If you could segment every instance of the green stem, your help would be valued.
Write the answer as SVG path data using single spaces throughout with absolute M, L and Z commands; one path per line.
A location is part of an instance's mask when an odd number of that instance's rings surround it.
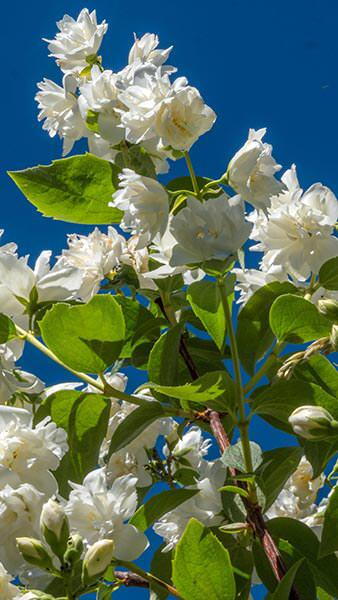
M 47 347 L 43 344 L 31 333 L 16 325 L 16 329 L 18 334 L 18 337 L 28 342 L 56 363 L 58 364 L 71 373 L 79 379 L 92 386 L 106 395 L 140 406 L 144 405 L 148 402 L 135 396 L 131 396 L 114 388 L 107 383 L 106 384 L 93 378 L 86 374 L 75 370 L 65 364 Z
M 184 155 L 189 172 L 191 179 L 193 187 L 193 189 L 196 195 L 200 200 L 201 198 L 200 190 L 198 184 L 197 179 L 193 166 L 190 156 L 188 151 L 184 151 Z
M 213 191 L 212 188 L 217 185 L 218 186 L 223 184 L 226 185 L 227 183 L 227 179 L 225 175 L 224 174 L 221 178 L 213 180 L 209 182 L 204 185 L 201 191 L 202 196 L 203 195 L 209 191 Z
M 248 428 L 249 424 L 245 411 L 245 401 L 242 380 L 240 363 L 236 338 L 233 326 L 224 279 L 219 277 L 218 282 L 221 295 L 222 303 L 226 319 L 229 338 L 235 378 L 235 384 L 236 402 L 238 409 L 239 417 L 238 426 L 240 433 L 243 455 L 246 470 L 249 474 L 253 472 L 253 464 L 251 452 Z M 255 503 L 257 503 L 257 496 L 254 484 L 250 484 L 249 489 L 250 499 Z
M 181 598 L 176 589 L 169 584 L 150 573 L 144 570 L 140 567 L 131 562 L 127 561 L 120 561 L 119 559 L 118 564 L 139 575 L 150 583 L 154 583 L 160 586 L 175 597 Z

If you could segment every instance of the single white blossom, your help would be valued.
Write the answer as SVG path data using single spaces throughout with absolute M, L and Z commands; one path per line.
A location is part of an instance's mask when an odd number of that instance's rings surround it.
M 269 206 L 271 197 L 280 193 L 283 188 L 283 184 L 274 178 L 275 173 L 281 169 L 281 165 L 278 165 L 272 156 L 272 146 L 262 141 L 266 132 L 265 128 L 256 131 L 250 128 L 248 139 L 244 145 L 234 156 L 229 163 L 227 173 L 228 183 L 243 199 L 259 209 L 265 209 Z
M 0 404 L 7 404 L 15 393 L 22 393 L 29 396 L 42 393 L 45 387 L 43 382 L 36 376 L 23 370 L 16 366 L 16 360 L 22 355 L 23 344 L 13 344 L 13 341 L 11 345 L 5 344 L 0 345 Z M 22 399 L 17 399 L 15 403 L 19 405 L 23 403 L 25 408 L 31 408 L 31 405 Z
M 87 475 L 82 485 L 71 483 L 72 490 L 65 508 L 72 530 L 82 536 L 86 544 L 90 545 L 101 539 L 110 539 L 114 541 L 115 547 L 114 555 L 122 560 L 134 560 L 148 547 L 147 537 L 135 527 L 127 523 L 137 509 L 136 478 L 130 475 L 123 476 L 115 479 L 112 486 L 108 486 L 104 469 L 97 469 Z
M 118 190 L 113 197 L 114 201 L 110 205 L 118 208 L 124 212 L 121 228 L 132 233 L 140 235 L 138 248 L 141 248 L 148 244 L 155 236 L 159 232 L 163 234 L 166 228 L 168 222 L 169 206 L 169 201 L 167 193 L 163 186 L 154 179 L 140 175 L 129 169 L 123 169 L 120 179 L 120 185 Z
M 173 441 L 171 438 L 171 455 L 178 460 L 181 457 L 188 461 L 194 470 L 199 470 L 204 460 L 207 455 L 212 444 L 210 439 L 204 439 L 201 429 L 197 426 L 193 426 L 186 431 L 181 438 L 177 437 L 177 442 L 173 447 Z M 166 444 L 163 449 L 164 456 L 169 456 L 169 449 Z M 175 434 L 174 432 L 170 437 L 173 438 Z
M 63 141 L 63 156 L 67 155 L 71 150 L 76 141 L 87 135 L 88 131 L 79 110 L 78 99 L 76 95 L 77 85 L 75 78 L 71 75 L 64 75 L 62 87 L 47 78 L 37 84 L 40 91 L 36 94 L 35 98 L 38 103 L 39 112 L 38 119 L 40 121 L 44 120 L 43 129 L 49 132 L 50 137 L 54 137 L 57 133 Z
M 172 46 L 164 50 L 158 49 L 159 41 L 158 35 L 146 33 L 139 39 L 135 36 L 135 40 L 128 57 L 128 63 L 131 64 L 138 62 L 143 63 L 151 63 L 157 67 L 161 66 L 166 62 L 173 47 Z
M 62 256 L 60 257 L 59 264 L 65 267 L 70 267 L 78 269 L 83 275 L 81 287 L 78 292 L 79 297 L 86 302 L 92 298 L 99 290 L 101 281 L 111 272 L 121 265 L 121 256 L 126 248 L 126 241 L 117 231 L 114 227 L 108 227 L 108 234 L 102 233 L 97 227 L 87 236 L 84 235 L 72 234 L 68 236 L 68 249 L 62 251 Z
M 97 23 L 96 11 L 89 12 L 87 8 L 83 8 L 79 14 L 76 20 L 66 14 L 57 24 L 59 31 L 53 40 L 44 39 L 49 43 L 48 48 L 50 52 L 50 56 L 55 57 L 58 65 L 64 73 L 72 72 L 76 74 L 80 74 L 82 70 L 95 61 L 96 56 L 101 44 L 103 37 L 107 30 L 108 26 L 104 20 L 101 24 Z
M 21 323 L 26 308 L 26 304 L 33 300 L 34 303 L 68 300 L 76 298 L 82 283 L 83 274 L 79 269 L 72 267 L 65 267 L 57 263 L 51 269 L 50 264 L 51 251 L 43 251 L 38 258 L 33 269 L 27 264 L 28 257 L 19 258 L 12 254 L 0 253 L 0 300 L 2 312 Z
M 148 289 L 152 290 L 157 289 L 157 287 L 151 276 L 149 269 L 149 252 L 147 247 L 143 247 L 144 239 L 142 235 L 132 235 L 127 241 L 127 246 L 125 252 L 121 257 L 121 262 L 124 264 L 132 267 L 137 275 L 139 286 L 142 289 Z
M 330 258 L 338 255 L 338 238 L 334 236 L 334 229 L 338 216 L 338 201 L 331 190 L 319 183 L 312 185 L 304 194 L 298 185 L 295 176 L 295 168 L 286 174 L 284 181 L 291 183 L 291 188 L 286 190 L 271 201 L 271 208 L 267 210 L 267 215 L 259 214 L 250 238 L 260 242 L 250 249 L 263 252 L 262 268 L 267 271 L 273 266 L 282 266 L 288 274 L 300 281 L 305 281 L 312 273 L 316 274 L 323 263 Z
M 176 150 L 189 150 L 199 137 L 208 131 L 212 126 L 216 118 L 214 111 L 206 105 L 197 89 L 187 85 L 187 80 L 183 77 L 176 79 L 172 84 L 167 74 L 160 68 L 153 74 L 145 73 L 143 78 L 139 77 L 136 82 L 125 89 L 120 95 L 120 99 L 128 109 L 122 115 L 122 122 L 126 129 L 126 138 L 133 143 L 138 143 L 148 140 L 156 139 L 157 148 L 162 149 L 168 146 Z
M 196 495 L 180 505 L 175 509 L 166 514 L 158 521 L 154 525 L 154 531 L 163 538 L 166 544 L 163 550 L 165 552 L 173 549 L 181 537 L 191 517 L 194 517 L 208 527 L 212 527 L 220 525 L 224 519 L 222 512 L 223 509 L 221 495 L 218 490 L 223 484 L 225 477 L 225 468 L 219 461 L 215 461 L 204 478 L 197 482 L 197 488 L 199 491 Z
M 13 487 L 9 485 L 0 490 L 0 534 L 1 538 L 0 555 L 0 560 L 6 569 L 11 573 L 17 574 L 24 565 L 24 561 L 17 548 L 16 543 L 16 537 L 22 536 L 33 537 L 39 537 L 39 518 L 44 498 L 44 495 L 30 484 L 26 483 L 17 487 Z
M 57 491 L 57 483 L 51 471 L 55 471 L 59 465 L 62 458 L 68 449 L 66 432 L 57 426 L 47 417 L 41 421 L 33 428 L 31 415 L 28 411 L 12 407 L 0 406 L 0 421 L 1 425 L 0 434 L 0 489 L 6 483 L 19 485 L 25 483 L 29 483 L 49 497 Z
M 224 194 L 218 197 L 202 203 L 192 197 L 188 197 L 186 207 L 173 217 L 170 226 L 170 230 L 176 241 L 170 262 L 171 266 L 178 266 L 207 261 L 211 259 L 225 259 L 234 254 L 247 240 L 251 230 L 251 225 L 244 218 L 243 202 L 239 196 L 229 198 Z
M 315 503 L 318 491 L 325 484 L 325 477 L 322 475 L 314 479 L 312 466 L 303 456 L 296 470 L 287 481 L 284 487 L 273 504 L 266 513 L 267 518 L 271 519 L 277 517 L 287 517 L 296 519 L 306 523 L 310 526 L 318 510 L 318 506 Z

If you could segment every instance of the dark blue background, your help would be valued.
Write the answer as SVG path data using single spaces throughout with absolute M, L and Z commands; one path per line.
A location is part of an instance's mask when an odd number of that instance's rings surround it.
M 318 180 L 338 191 L 337 153 L 338 147 L 338 38 L 337 34 L 338 6 L 336 0 L 231 0 L 202 2 L 198 0 L 172 0 L 168 2 L 129 0 L 97 0 L 86 5 L 90 9 L 96 8 L 99 20 L 106 19 L 110 25 L 101 50 L 105 66 L 117 70 L 125 65 L 134 32 L 140 36 L 146 32 L 159 33 L 162 48 L 174 44 L 170 62 L 179 68 L 179 74 L 187 76 L 191 84 L 199 88 L 207 103 L 215 109 L 218 119 L 211 133 L 201 139 L 191 153 L 198 174 L 217 177 L 225 170 L 228 160 L 246 138 L 248 128 L 268 127 L 267 140 L 274 145 L 274 156 L 286 169 L 293 162 L 297 163 L 301 184 L 305 187 Z M 34 259 L 42 249 L 48 248 L 58 253 L 65 244 L 66 233 L 86 231 L 91 229 L 52 221 L 41 216 L 25 200 L 6 175 L 6 169 L 16 170 L 41 163 L 46 164 L 62 154 L 59 139 L 51 140 L 37 122 L 34 98 L 37 82 L 45 76 L 59 82 L 60 74 L 48 52 L 42 37 L 52 38 L 56 30 L 55 23 L 66 12 L 75 17 L 84 5 L 80 2 L 35 0 L 29 4 L 13 0 L 2 5 L 2 27 L 1 164 L 1 227 L 6 228 L 5 241 L 16 240 L 21 254 L 30 253 Z M 50 383 L 69 377 L 32 351 L 26 355 L 25 366 Z M 274 447 L 283 440 L 257 421 L 251 435 L 266 447 Z M 148 593 L 134 589 L 121 591 L 116 596 L 146 598 Z M 184 172 L 183 162 L 172 166 L 172 176 Z

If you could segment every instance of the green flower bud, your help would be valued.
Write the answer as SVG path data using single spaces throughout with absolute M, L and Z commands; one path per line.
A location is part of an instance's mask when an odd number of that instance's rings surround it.
M 333 299 L 320 299 L 317 304 L 319 312 L 320 312 L 325 316 L 331 320 L 338 323 L 338 301 Z
M 333 325 L 331 332 L 330 340 L 331 346 L 332 344 L 333 351 L 338 351 L 338 325 Z
M 60 503 L 59 503 L 51 499 L 43 505 L 40 520 L 40 526 L 45 539 L 53 551 L 59 558 L 62 557 L 67 548 L 67 543 L 69 536 L 69 524 L 63 508 Z
M 83 541 L 80 535 L 76 534 L 72 534 L 68 540 L 67 544 L 67 548 L 64 554 L 63 560 L 67 563 L 73 564 L 80 560 L 83 550 Z
M 337 429 L 338 424 L 327 410 L 320 406 L 308 405 L 310 406 L 302 406 L 293 411 L 288 420 L 292 427 L 294 432 L 301 437 L 311 440 L 318 439 L 323 439 L 332 433 Z
M 97 578 L 104 573 L 112 561 L 114 550 L 114 542 L 111 540 L 105 539 L 97 542 L 88 548 L 83 561 L 83 565 L 82 578 L 85 585 Z
M 25 560 L 29 563 L 44 569 L 50 570 L 53 569 L 53 565 L 52 560 L 47 550 L 39 540 L 32 538 L 25 537 L 21 537 L 16 539 L 18 548 L 22 555 Z

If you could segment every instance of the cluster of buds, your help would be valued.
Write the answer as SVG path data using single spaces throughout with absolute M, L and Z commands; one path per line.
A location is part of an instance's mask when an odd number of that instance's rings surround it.
M 298 352 L 287 358 L 283 364 L 279 369 L 277 373 L 277 377 L 289 380 L 291 377 L 295 368 L 302 363 L 307 361 L 316 354 L 328 354 L 337 350 L 338 346 L 338 325 L 333 325 L 330 336 L 324 337 L 317 340 L 311 344 L 303 351 Z
M 98 580 L 104 573 L 112 561 L 114 552 L 114 541 L 107 539 L 100 540 L 89 547 L 83 557 L 84 545 L 81 536 L 77 534 L 70 534 L 68 521 L 63 506 L 51 498 L 43 507 L 40 520 L 41 532 L 50 549 L 38 539 L 23 537 L 17 539 L 17 546 L 23 557 L 30 564 L 54 574 L 58 572 L 70 581 L 80 579 L 84 590 Z M 26 600 L 49 600 L 53 597 L 42 593 L 43 595 L 36 595 Z M 53 555 L 58 559 L 54 560 Z
M 312 440 L 317 440 L 324 439 L 333 434 L 338 435 L 338 423 L 326 409 L 320 406 L 314 405 L 306 405 L 297 408 L 293 411 L 288 420 L 295 434 L 305 439 Z

